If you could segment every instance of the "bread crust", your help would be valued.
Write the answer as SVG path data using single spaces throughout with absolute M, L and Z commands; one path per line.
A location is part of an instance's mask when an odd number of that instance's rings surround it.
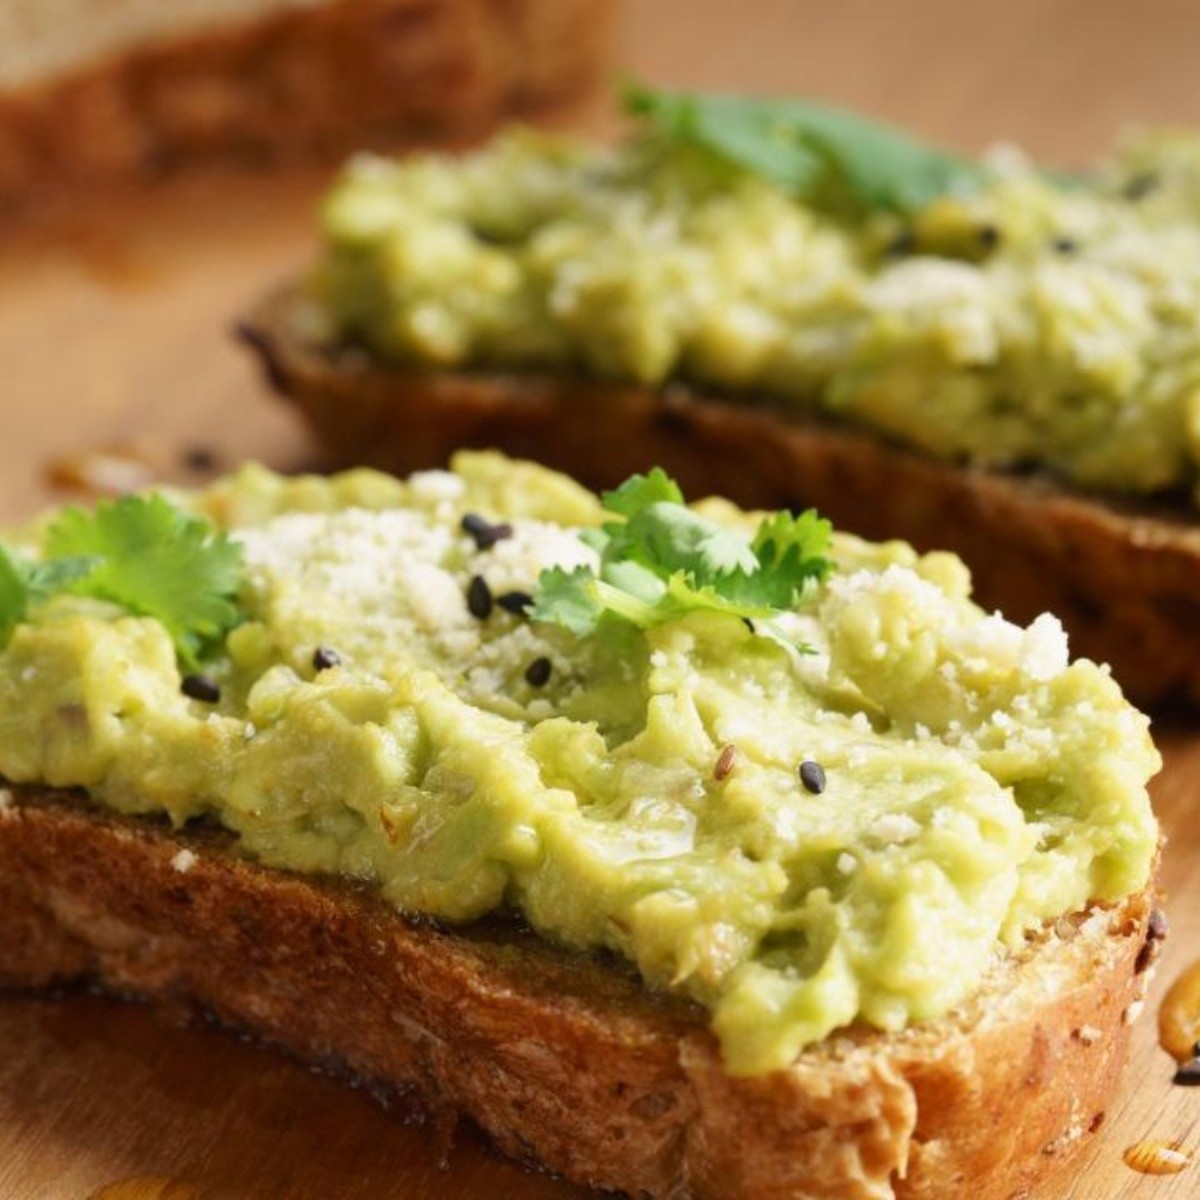
M 401 1094 L 442 1122 L 468 1116 L 507 1154 L 579 1182 L 645 1196 L 718 1200 L 930 1200 L 960 1195 L 966 1185 L 977 1200 L 1015 1200 L 1064 1162 L 1101 1123 L 1126 1049 L 1128 1014 L 1146 988 L 1148 893 L 1067 921 L 1031 940 L 1021 958 L 997 962 L 979 995 L 947 1017 L 890 1036 L 859 1027 L 806 1051 L 788 1071 L 740 1080 L 727 1077 L 702 1012 L 687 1002 L 650 993 L 620 964 L 557 950 L 512 925 L 486 924 L 452 932 L 398 915 L 365 887 L 265 869 L 236 857 L 228 836 L 215 830 L 170 831 L 159 822 L 101 812 L 75 794 L 17 787 L 0 813 L 0 985 L 43 988 L 81 981 L 183 1011 L 201 1011 L 307 1059 Z
M 658 463 L 676 477 L 691 496 L 717 493 L 749 508 L 816 507 L 837 526 L 876 541 L 902 537 L 922 550 L 954 550 L 971 565 L 977 601 L 1025 624 L 1047 610 L 1064 620 L 1076 655 L 1111 664 L 1126 693 L 1141 705 L 1200 704 L 1200 526 L 1190 502 L 1144 504 L 1086 495 L 1039 476 L 957 466 L 933 460 L 864 432 L 797 414 L 778 405 L 732 401 L 679 386 L 661 390 L 626 384 L 538 374 L 424 372 L 375 364 L 360 350 L 327 351 L 293 334 L 294 288 L 269 297 L 241 328 L 276 390 L 304 414 L 335 464 L 369 464 L 401 474 L 442 464 L 459 447 L 492 447 L 554 465 L 593 487 L 612 487 L 633 472 Z
M 198 159 L 330 157 L 382 142 L 478 138 L 505 115 L 540 109 L 583 94 L 597 81 L 607 51 L 613 0 L 337 0 L 278 12 L 209 31 L 140 44 L 121 54 L 0 95 L 0 201 L 12 204 L 54 185 L 100 182 Z

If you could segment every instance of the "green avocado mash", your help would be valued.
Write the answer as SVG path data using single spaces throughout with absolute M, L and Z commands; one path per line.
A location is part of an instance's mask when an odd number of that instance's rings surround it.
M 369 156 L 353 161 L 323 207 L 325 249 L 312 277 L 311 333 L 319 339 L 363 344 L 384 360 L 450 368 L 501 366 L 579 372 L 654 385 L 680 379 L 865 426 L 939 458 L 1005 466 L 1039 465 L 1085 488 L 1144 494 L 1195 488 L 1200 475 L 1200 135 L 1160 132 L 1132 142 L 1096 175 L 1070 182 L 1046 176 L 1007 149 L 976 166 L 972 185 L 926 200 L 931 174 L 926 166 L 920 204 L 898 212 L 894 191 L 922 166 L 909 143 L 898 162 L 873 143 L 840 148 L 863 173 L 882 160 L 900 180 L 851 177 L 865 197 L 797 196 L 777 179 L 676 137 L 646 134 L 612 150 L 516 130 L 467 158 L 416 157 L 397 164 Z M 933 160 L 949 189 L 966 176 Z M 744 142 L 744 128 L 717 129 Z M 864 137 L 858 123 L 842 139 Z
M 522 600 L 547 568 L 595 567 L 599 500 L 556 473 L 489 454 L 461 455 L 451 472 L 423 472 L 402 483 L 368 472 L 290 481 L 253 467 L 183 502 L 227 533 L 245 557 L 239 623 L 207 650 L 206 689 L 187 685 L 168 625 L 93 595 L 48 594 L 14 623 L 0 657 L 0 774 L 10 781 L 84 787 L 96 801 L 123 812 L 215 817 L 236 834 L 241 852 L 271 866 L 371 880 L 399 908 L 461 923 L 498 909 L 517 909 L 543 935 L 577 949 L 607 947 L 630 960 L 653 987 L 677 989 L 709 1008 L 731 1072 L 747 1074 L 785 1067 L 804 1046 L 858 1019 L 887 1030 L 942 1013 L 972 991 L 992 962 L 1047 920 L 1143 886 L 1158 839 L 1145 784 L 1159 764 L 1145 718 L 1127 703 L 1104 667 L 1069 659 L 1062 628 L 1048 615 L 1024 630 L 971 604 L 967 571 L 956 558 L 833 535 L 833 571 L 805 588 L 769 638 L 736 613 L 698 607 L 645 627 L 615 617 L 582 634 L 530 616 Z M 706 501 L 684 533 L 734 555 L 757 521 L 722 502 Z M 36 563 L 47 525 L 43 522 L 14 547 Z

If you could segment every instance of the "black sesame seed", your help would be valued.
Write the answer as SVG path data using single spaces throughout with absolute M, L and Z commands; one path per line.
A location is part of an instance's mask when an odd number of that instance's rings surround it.
M 493 605 L 493 598 L 490 588 L 482 576 L 476 575 L 471 579 L 466 596 L 468 609 L 471 614 L 480 620 L 485 620 L 490 616 Z
M 462 518 L 461 525 L 463 529 L 474 541 L 478 550 L 482 551 L 490 548 L 500 541 L 513 536 L 513 527 L 507 523 L 493 524 L 478 514 L 468 513 Z
M 525 671 L 525 679 L 531 686 L 542 687 L 549 681 L 552 671 L 552 664 L 549 658 L 544 656 L 533 660 Z
M 985 251 L 992 251 L 998 246 L 1001 236 L 999 228 L 991 224 L 980 225 L 977 231 L 977 236 L 980 244 Z
M 917 241 L 915 233 L 910 229 L 903 229 L 887 245 L 885 253 L 890 256 L 898 257 L 911 254 L 917 248 Z
M 215 704 L 220 701 L 221 695 L 220 689 L 216 682 L 208 676 L 201 674 L 190 674 L 183 677 L 181 681 L 181 692 L 188 697 L 202 702 Z
M 1074 238 L 1067 236 L 1057 236 L 1051 243 L 1054 250 L 1058 253 L 1068 255 L 1076 253 L 1079 248 L 1079 244 Z
M 1200 1055 L 1179 1066 L 1172 1079 L 1176 1085 L 1193 1087 L 1200 1086 Z
M 326 646 L 322 646 L 317 648 L 313 655 L 312 664 L 315 671 L 320 672 L 340 665 L 342 661 L 340 654 L 335 650 Z
M 535 603 L 531 594 L 515 590 L 504 593 L 496 598 L 496 603 L 506 611 L 518 616 L 524 616 L 529 608 Z
M 812 760 L 804 760 L 799 767 L 799 777 L 805 788 L 813 794 L 821 794 L 826 788 L 826 774 L 820 764 Z

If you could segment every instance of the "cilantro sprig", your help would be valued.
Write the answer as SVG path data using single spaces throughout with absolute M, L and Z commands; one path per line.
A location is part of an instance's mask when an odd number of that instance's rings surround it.
M 90 511 L 74 507 L 62 510 L 45 532 L 43 560 L 31 562 L 0 546 L 0 647 L 6 643 L 16 625 L 27 619 L 34 608 L 61 592 L 106 600 L 139 615 L 155 618 L 166 628 L 184 665 L 194 666 L 205 645 L 218 638 L 240 619 L 235 599 L 242 580 L 242 548 L 202 518 L 180 510 L 158 494 L 104 501 Z
M 980 165 L 926 145 L 902 131 L 838 108 L 799 99 L 750 97 L 660 90 L 634 84 L 624 90 L 626 111 L 651 123 L 665 138 L 705 149 L 728 162 L 760 174 L 810 203 L 843 211 L 912 213 L 940 196 L 974 190 L 984 177 Z
M 658 467 L 645 475 L 636 475 L 602 497 L 604 508 L 618 518 L 580 536 L 600 555 L 599 567 L 553 568 L 542 572 L 534 594 L 533 619 L 558 624 L 580 636 L 595 632 L 605 621 L 620 620 L 645 629 L 702 609 L 754 620 L 754 631 L 791 645 L 770 619 L 795 606 L 808 586 L 826 577 L 832 565 L 827 557 L 831 525 L 812 510 L 796 515 L 780 512 L 764 518 L 753 537 L 709 520 L 685 506 L 679 486 Z

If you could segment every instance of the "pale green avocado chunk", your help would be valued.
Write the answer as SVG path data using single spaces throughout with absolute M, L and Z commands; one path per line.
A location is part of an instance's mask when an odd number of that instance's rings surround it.
M 976 990 L 988 969 L 1056 917 L 1124 897 L 1146 885 L 1159 838 L 1145 787 L 1160 764 L 1145 717 L 1127 703 L 1105 667 L 1069 659 L 1062 627 L 1048 615 L 1024 629 L 971 603 L 967 569 L 953 556 L 834 535 L 835 569 L 782 616 L 806 651 L 757 634 L 738 616 L 701 611 L 642 630 L 619 620 L 583 637 L 494 603 L 487 614 L 467 600 L 473 578 L 485 579 L 493 599 L 534 589 L 543 568 L 592 564 L 596 554 L 577 534 L 602 520 L 598 498 L 561 476 L 491 454 L 460 454 L 451 472 L 424 472 L 402 482 L 368 472 L 288 480 L 254 466 L 184 501 L 228 531 L 245 550 L 244 618 L 205 667 L 221 689 L 214 704 L 183 695 L 176 651 L 163 625 L 98 601 L 60 594 L 17 625 L 0 657 L 0 774 L 10 782 L 76 787 L 121 813 L 215 818 L 235 834 L 238 851 L 267 866 L 367 880 L 399 909 L 456 923 L 516 910 L 544 937 L 579 951 L 607 948 L 633 963 L 651 988 L 677 991 L 708 1008 L 730 1073 L 753 1074 L 785 1068 L 803 1048 L 856 1021 L 889 1031 L 942 1014 Z M 511 535 L 482 550 L 460 525 L 468 512 L 511 525 Z M 713 500 L 697 509 L 730 529 L 753 528 L 751 517 Z
M 323 252 L 312 275 L 306 330 L 319 339 L 365 346 L 382 361 L 445 369 L 501 367 L 585 374 L 655 386 L 679 380 L 724 393 L 731 402 L 770 399 L 783 408 L 865 427 L 940 459 L 1009 467 L 1038 466 L 1085 489 L 1141 494 L 1194 490 L 1200 473 L 1200 134 L 1164 130 L 1130 142 L 1093 175 L 1067 182 L 1038 171 L 1011 149 L 984 160 L 977 189 L 932 200 L 912 213 L 831 211 L 806 202 L 769 179 L 686 145 L 640 136 L 612 150 L 518 129 L 467 157 L 361 158 L 352 161 L 322 207 Z

